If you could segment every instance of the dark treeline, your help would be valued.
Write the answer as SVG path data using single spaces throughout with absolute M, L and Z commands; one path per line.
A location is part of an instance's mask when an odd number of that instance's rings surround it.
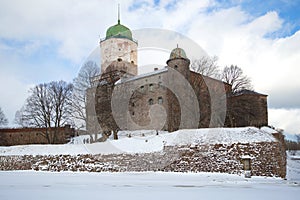
M 286 140 L 285 143 L 286 145 L 286 149 L 289 150 L 300 150 L 300 144 L 299 140 L 298 142 Z

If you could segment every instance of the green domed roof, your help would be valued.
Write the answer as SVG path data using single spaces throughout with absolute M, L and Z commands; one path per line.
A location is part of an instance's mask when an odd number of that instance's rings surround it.
M 120 25 L 120 20 L 118 20 L 118 24 L 114 25 L 107 29 L 106 34 L 106 39 L 114 37 L 115 38 L 126 38 L 132 40 L 132 33 L 129 28 L 128 28 L 125 26 L 121 24 Z
M 176 48 L 171 51 L 170 58 L 168 59 L 183 58 L 187 59 L 187 57 L 185 51 L 181 48 L 177 48 L 179 47 Z

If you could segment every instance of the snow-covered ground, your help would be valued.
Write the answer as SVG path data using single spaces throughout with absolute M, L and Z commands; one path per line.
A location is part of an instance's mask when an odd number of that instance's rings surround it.
M 300 187 L 299 182 L 292 181 L 288 181 L 276 178 L 254 177 L 247 179 L 242 176 L 216 173 L 169 173 L 157 172 L 135 173 L 82 173 L 62 172 L 58 173 L 50 172 L 20 171 L 12 171 L 8 172 L 0 172 L 0 200 L 13 199 L 41 199 L 45 200 L 50 199 L 70 199 L 74 200 L 79 199 L 107 199 L 111 200 L 116 199 L 125 199 L 136 200 L 141 199 L 145 200 L 150 199 L 168 199 L 177 200 L 187 199 L 191 200 L 196 199 L 218 199 L 227 200 L 240 199 L 248 200 L 259 199 L 270 199 L 274 200 L 291 199 L 299 199 L 300 193 Z
M 300 183 L 300 151 L 290 151 L 292 152 L 287 152 L 287 179 L 291 181 L 295 181 L 299 183 Z
M 157 136 L 156 131 L 125 131 L 119 132 L 119 140 L 113 140 L 111 139 L 103 143 L 85 144 L 81 141 L 88 139 L 89 135 L 74 138 L 72 144 L 56 145 L 26 145 L 6 147 L 0 147 L 0 155 L 53 155 L 68 154 L 72 155 L 83 154 L 100 154 L 123 153 L 145 153 L 161 151 L 165 145 L 173 145 L 198 144 L 226 144 L 239 143 L 266 142 L 275 141 L 275 140 L 271 133 L 275 130 L 265 127 L 261 129 L 253 127 L 246 127 L 242 128 L 211 128 L 203 129 L 179 130 L 171 133 L 160 131 Z

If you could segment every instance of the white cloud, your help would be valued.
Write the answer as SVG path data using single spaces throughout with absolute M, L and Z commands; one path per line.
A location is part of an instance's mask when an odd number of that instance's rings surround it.
M 249 34 L 254 35 L 257 37 L 263 37 L 265 34 L 273 32 L 278 30 L 282 25 L 282 20 L 281 20 L 276 12 L 272 11 L 273 12 L 269 12 L 264 15 L 259 17 L 247 24 L 245 28 L 245 32 Z
M 300 90 L 300 80 L 298 77 L 300 70 L 297 63 L 300 63 L 300 30 L 291 36 L 284 38 L 267 38 L 266 35 L 271 34 L 275 31 L 279 30 L 282 26 L 283 21 L 276 12 L 269 12 L 262 16 L 254 18 L 237 7 L 222 9 L 209 14 L 199 14 L 198 20 L 192 22 L 188 35 L 195 40 L 211 55 L 217 55 L 221 66 L 236 64 L 241 67 L 244 71 L 252 80 L 255 89 L 260 92 L 269 94 L 271 99 L 270 104 L 274 107 L 281 107 L 285 105 L 284 102 L 291 98 L 290 94 Z M 286 90 L 290 90 L 289 95 L 284 95 Z M 274 96 L 281 101 L 273 101 Z M 292 105 L 300 107 L 300 101 L 298 105 Z M 283 94 L 279 97 L 279 93 Z M 282 101 L 282 105 L 278 104 Z
M 73 1 L 69 0 L 61 1 L 54 1 L 50 0 L 38 1 L 33 0 L 23 1 L 14 0 L 10 1 L 1 2 L 0 11 L 0 37 L 11 39 L 26 40 L 37 40 L 56 41 L 60 44 L 59 49 L 59 53 L 64 57 L 73 61 L 77 64 L 81 62 L 83 57 L 87 56 L 87 54 L 97 42 L 99 33 L 105 32 L 106 27 L 113 22 L 117 15 L 117 11 L 113 16 L 111 12 L 117 10 L 114 4 L 107 0 L 103 1 L 91 0 L 87 3 L 83 1 Z
M 13 124 L 14 116 L 15 116 L 15 112 L 22 107 L 27 96 L 27 92 L 31 86 L 29 85 L 25 85 L 13 74 L 4 73 L 0 73 L 0 78 L 2 85 L 0 88 L 0 92 L 1 96 L 0 101 L 0 106 L 3 110 L 5 114 L 8 119 L 10 124 Z
M 286 132 L 292 134 L 300 134 L 300 109 L 270 109 L 268 110 L 269 114 L 269 124 L 274 126 L 277 128 L 285 129 L 283 130 Z

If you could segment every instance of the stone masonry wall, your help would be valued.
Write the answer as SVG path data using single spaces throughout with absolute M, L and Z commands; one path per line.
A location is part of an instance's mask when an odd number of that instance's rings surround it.
M 281 151 L 279 142 L 270 142 L 272 143 L 262 142 L 264 143 L 246 144 L 239 143 L 229 145 L 221 144 L 192 146 L 194 145 L 176 146 L 166 146 L 162 152 L 135 154 L 121 154 L 99 155 L 81 155 L 73 156 L 69 155 L 35 156 L 0 156 L 0 170 L 30 170 L 63 171 L 78 171 L 101 172 L 109 171 L 110 172 L 137 171 L 156 171 L 179 172 L 218 172 L 240 174 L 243 172 L 242 156 L 248 155 L 252 157 L 251 163 L 252 169 L 251 171 L 253 176 L 273 176 L 285 178 L 286 173 L 285 158 Z
M 49 143 L 45 135 L 46 133 L 46 129 L 44 128 L 15 128 L 17 129 L 11 128 L 13 129 L 0 129 L 0 146 L 24 145 L 29 144 L 47 144 Z M 68 142 L 70 138 L 75 136 L 75 129 L 70 127 L 71 126 L 67 125 L 64 127 L 54 128 L 50 128 L 47 130 L 50 134 L 54 136 L 55 133 L 55 144 L 64 144 Z

